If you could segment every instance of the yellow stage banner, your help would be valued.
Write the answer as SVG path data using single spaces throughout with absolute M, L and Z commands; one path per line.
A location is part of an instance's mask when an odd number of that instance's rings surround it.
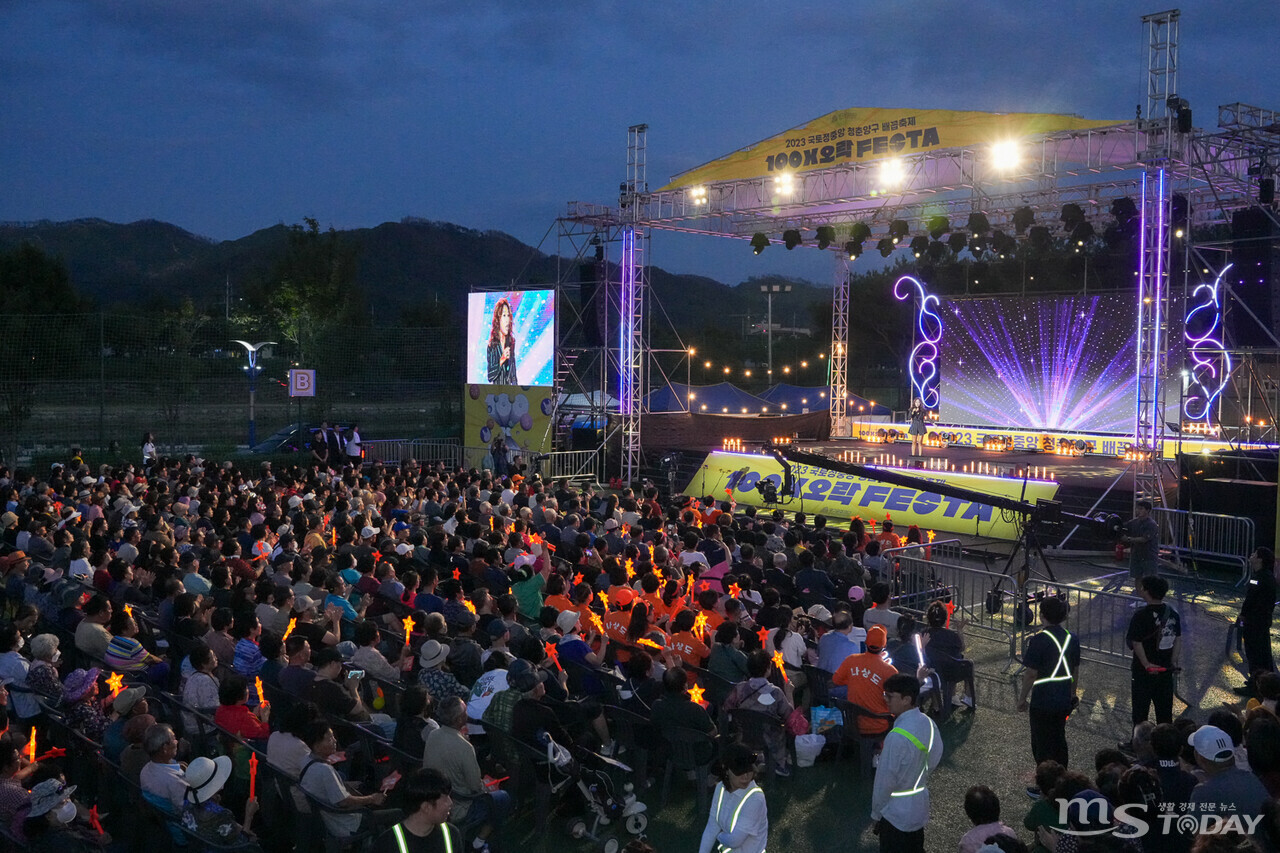
M 1080 130 L 1124 124 L 1125 120 L 1089 120 L 1070 115 L 1034 113 L 996 113 L 969 111 L 855 107 L 834 112 L 674 177 L 662 190 L 720 181 L 756 178 L 784 172 L 805 171 L 924 152 L 929 150 L 985 144 L 1069 130 Z
M 493 469 L 494 440 L 502 439 L 509 462 L 518 454 L 527 464 L 532 454 L 549 452 L 551 444 L 551 418 L 554 401 L 552 388 L 535 386 L 479 385 L 467 385 L 464 400 L 464 431 L 463 448 L 464 464 L 468 467 Z
M 1019 537 L 1018 523 L 990 506 L 941 495 L 921 489 L 898 486 L 802 464 L 791 463 L 796 486 L 792 497 L 777 508 L 845 519 L 860 517 L 878 522 L 889 516 L 902 530 L 913 524 L 925 529 L 1013 540 Z M 721 501 L 731 495 L 740 504 L 766 508 L 756 485 L 762 478 L 774 480 L 781 496 L 782 466 L 770 456 L 713 451 L 683 491 L 690 496 L 712 496 Z M 1025 484 L 1020 480 L 947 472 L 892 469 L 895 473 L 909 474 L 932 482 L 943 483 L 992 495 L 1035 503 L 1039 499 L 1053 499 L 1059 487 L 1056 482 L 1031 480 Z

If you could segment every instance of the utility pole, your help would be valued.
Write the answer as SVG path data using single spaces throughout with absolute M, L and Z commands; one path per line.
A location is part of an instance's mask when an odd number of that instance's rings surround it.
M 775 293 L 790 293 L 793 289 L 792 285 L 760 285 L 760 292 L 765 293 L 767 298 L 767 345 L 768 349 L 767 362 L 768 376 L 772 375 L 773 360 L 772 355 L 772 300 Z

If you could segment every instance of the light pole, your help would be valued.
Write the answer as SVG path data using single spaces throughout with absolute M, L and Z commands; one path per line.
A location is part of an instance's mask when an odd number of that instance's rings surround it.
M 767 298 L 767 333 L 768 349 L 767 366 L 770 377 L 772 373 L 772 300 L 775 293 L 789 293 L 793 290 L 792 285 L 775 285 L 760 285 L 760 292 L 765 293 Z
M 254 411 L 257 379 L 262 369 L 258 364 L 258 356 L 261 349 L 267 346 L 275 345 L 274 341 L 269 341 L 252 344 L 244 340 L 234 339 L 234 342 L 239 344 L 247 350 L 248 364 L 245 369 L 249 385 L 249 401 L 248 442 L 251 449 L 256 443 L 256 427 Z

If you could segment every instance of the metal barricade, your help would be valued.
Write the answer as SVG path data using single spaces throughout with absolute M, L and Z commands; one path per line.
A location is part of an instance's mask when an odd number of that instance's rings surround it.
M 1024 589 L 1022 599 L 1030 609 L 1044 598 L 1057 596 L 1065 599 L 1070 606 L 1066 627 L 1077 639 L 1081 646 L 1082 659 L 1095 663 L 1128 668 L 1132 655 L 1126 639 L 1129 622 L 1136 611 L 1132 605 L 1136 599 L 1128 595 L 1039 580 L 1030 580 Z M 1038 611 L 1020 634 L 1017 653 L 1020 660 L 1028 638 L 1037 631 Z
M 398 464 L 401 459 L 401 448 L 406 442 L 400 439 L 380 439 L 376 440 L 362 440 L 362 446 L 365 462 L 370 463 L 374 462 L 388 464 Z
M 412 459 L 423 464 L 433 464 L 441 462 L 451 469 L 459 469 L 462 465 L 462 449 L 459 441 L 455 439 L 437 439 L 431 440 L 420 439 L 409 442 L 403 459 Z
M 1200 560 L 1240 567 L 1241 574 L 1235 585 L 1239 586 L 1247 580 L 1249 572 L 1248 559 L 1254 550 L 1255 526 L 1252 518 L 1188 511 L 1159 507 L 1152 510 L 1152 516 L 1159 526 L 1161 547 L 1170 551 L 1177 557 L 1193 561 Z
M 545 479 L 565 479 L 598 482 L 597 473 L 598 452 L 593 450 L 562 451 L 539 455 L 534 458 L 533 470 Z
M 905 545 L 900 547 L 881 550 L 880 555 L 886 559 L 893 559 L 904 555 L 909 556 L 917 556 L 923 548 L 924 560 L 935 562 L 961 565 L 962 557 L 962 544 L 960 539 L 952 538 L 932 541 L 922 545 Z
M 985 638 L 1008 644 L 1010 661 L 1014 660 L 1016 639 L 1021 629 L 1021 614 L 1006 604 L 1006 598 L 1014 596 L 1013 586 L 1015 582 L 1010 576 L 959 565 L 926 560 L 903 554 L 899 557 L 895 581 L 895 594 L 888 604 L 894 609 L 921 618 L 930 603 L 937 600 L 955 605 L 951 617 L 966 621 L 966 631 Z

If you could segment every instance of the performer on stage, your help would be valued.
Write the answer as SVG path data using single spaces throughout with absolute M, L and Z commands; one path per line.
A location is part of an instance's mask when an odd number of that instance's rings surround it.
M 915 397 L 909 410 L 909 427 L 908 432 L 911 436 L 913 457 L 923 455 L 924 440 L 927 433 L 925 422 L 925 409 L 921 398 Z
M 493 384 L 518 385 L 515 354 L 516 344 L 513 329 L 513 318 L 510 304 L 506 298 L 502 298 L 495 304 L 490 335 L 487 348 L 487 373 L 488 381 Z

